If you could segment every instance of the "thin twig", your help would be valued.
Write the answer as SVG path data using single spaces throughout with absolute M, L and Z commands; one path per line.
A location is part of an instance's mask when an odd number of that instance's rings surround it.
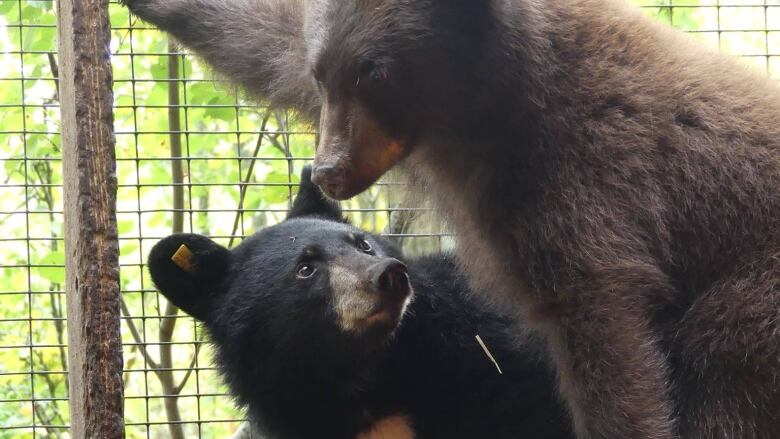
M 55 100 L 59 102 L 59 72 L 57 62 L 54 53 L 49 52 L 48 55 L 48 59 L 55 85 L 55 91 L 56 93 Z
M 243 207 L 250 179 L 252 178 L 257 157 L 262 146 L 263 140 L 267 137 L 265 132 L 270 116 L 270 111 L 264 117 L 261 124 L 260 131 L 253 155 L 245 178 L 242 180 L 240 188 L 240 197 L 229 242 L 227 247 L 232 247 L 238 228 L 241 216 L 243 212 Z
M 50 437 L 60 438 L 62 436 L 56 431 L 49 426 L 55 422 L 53 417 L 45 417 L 45 410 L 43 406 L 39 401 L 35 401 L 33 405 L 33 409 L 36 417 L 40 420 L 40 423 L 44 425 L 43 429 L 44 428 Z
M 179 395 L 182 391 L 186 384 L 193 371 L 196 364 L 199 352 L 200 344 L 195 344 L 195 351 L 188 368 L 184 376 L 178 385 L 175 387 L 174 392 L 175 395 Z
M 142 339 L 139 332 L 132 319 L 132 318 L 123 296 L 120 303 L 122 312 L 127 318 L 126 322 L 137 347 L 150 367 L 154 370 L 158 369 L 159 367 L 157 363 L 147 351 L 145 342 Z

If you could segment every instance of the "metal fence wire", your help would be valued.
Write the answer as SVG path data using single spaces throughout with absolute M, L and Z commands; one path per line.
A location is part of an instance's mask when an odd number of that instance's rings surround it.
M 157 295 L 144 267 L 148 251 L 160 238 L 177 231 L 203 233 L 228 246 L 285 216 L 301 167 L 312 158 L 315 133 L 288 114 L 243 101 L 229 83 L 215 82 L 206 68 L 177 49 L 163 34 L 137 21 L 121 5 L 111 2 L 111 13 L 117 146 L 118 210 L 122 294 L 126 432 L 128 438 L 229 438 L 242 422 L 243 414 L 233 406 L 210 360 L 210 353 L 201 328 Z M 0 233 L 0 438 L 67 438 L 69 422 L 65 317 L 61 158 L 60 153 L 55 4 L 52 0 L 0 0 Z M 683 29 L 726 52 L 735 54 L 780 79 L 780 0 L 731 0 L 728 4 L 713 0 L 636 0 L 652 15 Z M 408 202 L 392 179 L 387 179 L 367 193 L 343 205 L 356 225 L 390 235 L 412 254 L 450 247 L 453 240 L 424 207 Z

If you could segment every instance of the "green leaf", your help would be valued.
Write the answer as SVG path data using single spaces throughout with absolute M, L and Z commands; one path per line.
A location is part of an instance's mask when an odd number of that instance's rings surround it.
M 109 14 L 111 23 L 114 27 L 125 26 L 127 25 L 129 12 L 127 8 L 121 6 L 115 7 L 112 3 L 109 7 Z
M 39 77 L 43 76 L 43 65 L 41 64 L 36 64 L 33 68 L 32 72 L 30 76 L 35 77 Z M 36 50 L 45 50 L 43 49 L 33 49 Z
M 265 178 L 264 183 L 271 184 L 273 186 L 263 186 L 260 191 L 263 202 L 269 205 L 286 203 L 290 196 L 289 186 L 285 185 L 292 180 L 292 184 L 297 184 L 295 176 L 291 179 L 287 173 L 272 171 Z
M 15 1 L 9 0 L 4 0 L 0 1 L 0 15 L 10 15 L 10 13 L 15 12 L 16 6 L 19 4 Z
M 129 235 L 135 228 L 136 222 L 132 220 L 120 220 L 117 222 L 118 232 L 120 236 Z
M 19 355 L 15 353 L 11 350 L 5 350 L 0 357 L 2 360 L 3 370 L 7 372 L 17 372 L 25 369 L 25 364 L 22 360 Z M 4 344 L 10 344 L 10 340 L 4 339 Z
M 58 267 L 39 267 L 39 273 L 40 275 L 54 284 L 63 284 L 65 281 L 65 270 L 64 266 L 65 262 L 65 256 L 63 252 L 57 251 L 52 251 L 40 261 L 40 265 L 55 265 Z
M 30 49 L 34 51 L 49 51 L 56 50 L 56 30 L 53 28 L 39 28 L 33 33 L 28 33 L 27 36 L 35 35 L 30 45 Z
M 208 107 L 205 112 L 205 116 L 212 118 L 225 121 L 226 122 L 233 122 L 236 117 L 236 112 L 234 108 L 228 107 Z M 212 97 L 208 102 L 208 105 L 230 105 L 234 103 L 224 95 L 217 95 Z
M 139 245 L 138 241 L 134 240 L 130 240 L 120 247 L 120 255 L 123 257 L 133 256 L 139 249 Z
M 167 105 L 168 101 L 167 87 L 166 84 L 157 82 L 159 83 L 155 83 L 146 99 L 146 105 Z
M 150 68 L 151 74 L 153 79 L 158 80 L 168 79 L 168 66 L 166 57 L 159 57 L 158 62 L 154 63 Z
M 187 95 L 190 103 L 192 104 L 201 105 L 206 103 L 214 94 L 215 89 L 212 84 L 203 82 L 199 82 L 188 86 Z
M 36 2 L 28 2 L 27 6 L 22 8 L 22 18 L 23 22 L 28 23 L 36 23 L 43 11 L 40 7 Z
M 7 176 L 19 175 L 23 176 L 22 170 L 24 162 L 20 160 L 4 160 L 4 169 Z

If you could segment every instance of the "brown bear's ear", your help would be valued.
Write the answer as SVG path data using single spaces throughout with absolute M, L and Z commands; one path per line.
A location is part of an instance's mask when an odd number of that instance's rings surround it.
M 325 196 L 318 186 L 311 181 L 311 166 L 306 165 L 302 170 L 299 187 L 299 191 L 293 202 L 293 206 L 288 215 L 287 219 L 309 216 L 318 217 L 324 219 L 341 222 L 345 222 L 342 211 L 337 201 L 332 200 Z
M 163 239 L 152 248 L 148 261 L 151 277 L 158 289 L 168 300 L 188 314 L 202 321 L 207 321 L 215 300 L 221 293 L 217 289 L 229 271 L 231 260 L 231 252 L 205 236 L 193 234 L 176 234 Z

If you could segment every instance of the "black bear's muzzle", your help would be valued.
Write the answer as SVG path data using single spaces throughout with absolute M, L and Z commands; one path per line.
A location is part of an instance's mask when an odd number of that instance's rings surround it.
M 403 300 L 409 295 L 411 288 L 406 265 L 394 258 L 388 258 L 368 268 L 368 272 L 371 285 L 377 292 L 385 298 Z

